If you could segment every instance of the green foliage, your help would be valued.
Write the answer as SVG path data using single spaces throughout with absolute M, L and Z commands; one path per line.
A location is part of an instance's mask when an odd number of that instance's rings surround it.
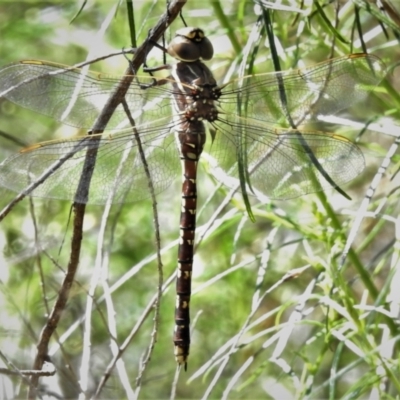
M 398 287 L 399 283 L 398 180 L 394 163 L 389 165 L 358 226 L 364 197 L 398 132 L 399 106 L 397 61 L 400 53 L 398 20 L 369 2 L 360 0 L 352 2 L 312 2 L 306 6 L 300 1 L 287 1 L 268 10 L 281 69 L 311 66 L 328 59 L 362 51 L 363 46 L 385 62 L 389 73 L 383 83 L 367 99 L 343 111 L 335 122 L 314 121 L 303 125 L 307 130 L 332 132 L 357 141 L 366 159 L 366 170 L 344 189 L 353 199 L 349 200 L 332 190 L 285 201 L 263 201 L 249 196 L 256 223 L 250 222 L 242 196 L 216 184 L 206 167 L 199 170 L 199 202 L 197 244 L 193 275 L 192 320 L 192 341 L 187 373 L 182 370 L 175 388 L 172 338 L 175 291 L 174 285 L 180 205 L 180 176 L 176 176 L 176 183 L 158 196 L 164 282 L 171 278 L 162 299 L 154 352 L 144 371 L 139 389 L 135 387 L 150 342 L 154 313 L 151 307 L 122 356 L 123 363 L 114 369 L 99 398 L 129 398 L 129 385 L 142 398 L 234 398 L 303 399 L 399 398 L 400 388 L 398 357 Z M 91 280 L 101 262 L 106 279 L 96 288 L 91 316 L 91 351 L 88 397 L 94 392 L 112 358 L 112 344 L 122 345 L 157 293 L 158 277 L 152 205 L 150 200 L 112 208 L 108 216 L 100 205 L 87 207 L 79 270 L 49 354 L 57 370 L 57 381 L 42 377 L 42 383 L 65 398 L 78 398 L 85 329 L 85 312 Z M 52 307 L 68 265 L 71 235 L 71 203 L 55 200 L 25 199 L 0 223 L 1 355 L 19 369 L 31 369 L 39 336 Z M 118 2 L 3 1 L 0 5 L 0 66 L 23 59 L 37 59 L 72 65 L 93 57 L 131 46 L 126 4 Z M 266 20 L 259 5 L 247 0 L 189 2 L 182 10 L 186 24 L 203 28 L 215 47 L 214 59 L 208 63 L 220 83 L 244 74 L 274 72 L 274 64 L 266 31 Z M 28 145 L 41 141 L 84 134 L 0 99 L 0 162 L 22 146 L 1 133 L 6 133 Z M 140 45 L 165 9 L 165 2 L 142 1 L 133 1 L 137 44 Z M 125 56 L 116 56 L 97 63 L 91 69 L 115 75 L 123 73 L 128 65 Z M 18 375 L 12 378 L 0 376 L 0 386 L 12 387 L 12 397 L 23 397 L 27 388 Z M 151 52 L 146 63 L 155 67 L 163 62 L 161 51 Z M 105 301 L 111 299 L 115 311 L 116 333 L 111 332 L 110 309 Z M 167 43 L 182 23 L 178 18 L 166 35 Z M 13 197 L 7 192 L 2 192 L 1 207 Z M 343 262 L 342 256 L 348 239 L 352 247 Z M 346 83 L 337 92 L 346 99 Z M 107 223 L 103 237 L 101 229 L 103 217 Z

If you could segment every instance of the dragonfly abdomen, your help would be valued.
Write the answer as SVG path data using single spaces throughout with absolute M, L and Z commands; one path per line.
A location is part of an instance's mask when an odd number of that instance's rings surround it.
M 180 221 L 180 237 L 178 249 L 178 266 L 176 286 L 176 291 L 177 295 L 175 313 L 174 345 L 175 347 L 174 352 L 177 363 L 186 365 L 187 359 L 189 354 L 190 340 L 190 307 L 191 285 L 196 223 L 197 193 L 197 167 L 199 159 L 203 149 L 206 138 L 204 124 L 199 121 L 183 121 L 182 126 L 183 130 L 178 131 L 178 140 L 180 143 L 180 154 L 183 174 L 182 187 L 182 195 Z

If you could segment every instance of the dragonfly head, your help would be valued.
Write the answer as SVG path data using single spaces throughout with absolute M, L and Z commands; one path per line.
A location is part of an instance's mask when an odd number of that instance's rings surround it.
M 201 59 L 206 60 L 210 60 L 213 56 L 213 47 L 210 41 L 201 29 L 192 27 L 186 27 L 177 31 L 175 36 L 167 48 L 168 54 L 177 59 L 184 62 L 194 62 Z

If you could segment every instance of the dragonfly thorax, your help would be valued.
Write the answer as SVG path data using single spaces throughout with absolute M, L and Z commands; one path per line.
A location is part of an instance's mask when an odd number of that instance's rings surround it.
M 188 121 L 199 121 L 206 120 L 210 122 L 217 120 L 218 116 L 218 111 L 215 105 L 215 101 L 221 96 L 221 91 L 208 67 L 200 61 L 190 62 L 192 63 L 180 62 L 173 67 L 171 74 L 174 79 L 173 83 L 174 89 L 174 95 L 173 100 L 177 111 Z

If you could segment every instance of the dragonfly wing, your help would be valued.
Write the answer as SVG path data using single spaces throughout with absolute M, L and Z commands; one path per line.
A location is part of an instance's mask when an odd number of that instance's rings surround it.
M 287 126 L 294 127 L 306 120 L 321 115 L 334 114 L 349 107 L 353 104 L 366 98 L 368 94 L 385 76 L 385 64 L 376 56 L 364 54 L 354 54 L 325 62 L 309 68 L 271 74 L 260 74 L 233 81 L 225 87 L 221 99 L 221 107 L 224 111 L 249 116 L 256 119 Z M 290 119 L 295 123 L 290 123 Z
M 132 76 L 114 77 L 92 72 L 87 72 L 62 65 L 32 60 L 34 61 L 23 61 L 6 66 L 0 69 L 0 96 L 24 107 L 48 116 L 69 125 L 86 129 L 92 128 L 100 113 L 109 102 L 110 96 L 118 87 L 126 92 L 125 98 L 136 119 L 145 107 L 147 119 L 158 118 L 170 115 L 170 89 L 164 86 L 154 86 L 144 90 Z M 107 126 L 100 127 L 103 129 L 124 128 L 123 123 L 126 119 L 126 115 L 120 103 L 115 107 L 110 107 L 105 116 L 111 118 Z M 149 77 L 140 77 L 140 84 L 149 85 L 154 81 Z
M 273 129 L 259 121 L 237 117 L 235 122 L 230 121 L 229 124 L 221 123 L 216 124 L 217 131 L 213 145 L 212 152 L 219 166 L 228 176 L 239 177 L 237 161 L 239 152 L 245 152 L 246 167 L 252 191 L 258 191 L 274 199 L 287 199 L 330 188 L 335 184 L 340 186 L 350 181 L 360 174 L 364 168 L 364 156 L 358 147 L 347 139 L 336 135 L 319 132 L 300 132 L 295 130 L 281 129 Z M 222 183 L 232 186 L 235 181 L 230 181 L 223 178 Z
M 103 204 L 109 201 L 115 203 L 138 201 L 150 197 L 149 186 L 149 175 L 156 193 L 160 192 L 170 185 L 180 168 L 179 160 L 173 135 L 171 135 L 172 123 L 167 119 L 161 119 L 151 125 L 140 125 L 136 126 L 137 136 L 130 130 L 113 135 L 90 135 L 68 140 L 46 142 L 30 147 L 7 159 L 0 165 L 0 186 L 18 193 L 35 185 L 33 192 L 28 194 L 38 197 L 72 200 L 94 204 Z M 88 200 L 83 192 L 78 191 L 83 169 L 88 162 L 96 162 L 91 180 Z

